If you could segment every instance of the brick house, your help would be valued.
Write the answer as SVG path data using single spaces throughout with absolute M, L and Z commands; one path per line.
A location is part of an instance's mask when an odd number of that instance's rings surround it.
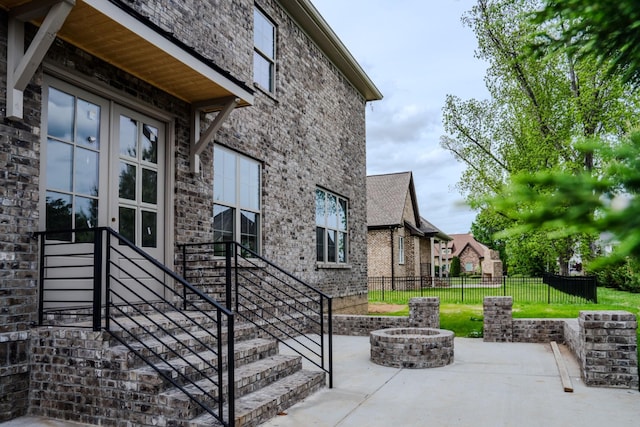
M 436 247 L 450 239 L 447 235 L 425 219 L 420 216 L 413 179 L 411 171 L 379 175 L 371 175 L 367 177 L 367 215 L 368 269 L 369 277 L 398 277 L 435 276 L 436 257 Z
M 503 266 L 498 251 L 492 250 L 485 245 L 475 240 L 472 234 L 450 234 L 452 239 L 444 248 L 437 248 L 436 254 L 436 258 L 442 258 L 441 262 L 445 267 L 445 271 L 450 271 L 451 258 L 456 257 L 460 258 L 461 273 L 466 274 L 475 274 L 482 275 L 483 279 L 489 280 L 502 277 L 503 273 Z
M 365 118 L 366 102 L 382 99 L 380 92 L 308 0 L 159 1 L 155 0 L 0 0 L 0 40 L 4 57 L 0 157 L 0 422 L 30 413 L 112 426 L 128 413 L 113 409 L 113 414 L 89 415 L 90 410 L 62 398 L 58 408 L 44 410 L 33 397 L 35 372 L 31 363 L 38 331 L 40 246 L 34 232 L 111 227 L 170 269 L 178 271 L 179 246 L 184 243 L 235 240 L 334 298 L 333 312 L 366 312 L 367 296 L 366 217 Z M 78 232 L 57 235 L 56 241 L 82 242 Z M 66 298 L 80 298 L 75 277 Z

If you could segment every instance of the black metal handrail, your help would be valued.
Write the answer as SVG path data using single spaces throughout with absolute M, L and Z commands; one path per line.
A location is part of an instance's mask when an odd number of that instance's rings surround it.
M 224 295 L 226 307 L 235 310 L 236 315 L 257 326 L 261 331 L 295 352 L 327 374 L 329 387 L 333 387 L 332 310 L 332 298 L 320 290 L 306 283 L 258 254 L 254 251 L 236 242 L 207 242 L 177 245 L 180 249 L 183 276 L 196 286 L 214 295 Z
M 82 229 L 35 233 L 40 239 L 39 325 L 56 323 L 60 318 L 82 322 L 97 331 L 104 330 L 135 354 L 196 404 L 226 426 L 233 426 L 235 422 L 234 351 L 234 313 L 195 287 L 112 229 L 103 227 L 88 230 Z M 86 242 L 61 241 L 50 238 L 70 237 L 83 235 Z M 189 367 L 183 370 L 171 364 L 173 358 Z M 76 281 L 78 286 L 60 286 L 60 282 Z M 170 345 L 163 345 L 163 336 L 175 341 Z M 189 299 L 184 298 L 185 292 L 179 292 L 176 288 L 188 289 Z M 65 297 L 72 291 L 79 297 L 72 299 Z M 210 357 L 203 357 L 201 351 L 209 352 Z M 191 340 L 189 344 L 182 341 L 181 337 Z

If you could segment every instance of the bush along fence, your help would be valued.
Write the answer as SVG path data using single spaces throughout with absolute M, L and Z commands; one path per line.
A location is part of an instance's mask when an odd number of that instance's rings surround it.
M 524 303 L 560 303 L 564 304 L 597 303 L 597 279 L 592 276 L 561 276 L 548 274 L 543 277 L 510 277 L 506 276 L 494 278 L 454 277 L 409 276 L 405 277 L 368 277 L 368 283 L 369 301 L 406 304 L 411 297 L 439 297 L 441 302 L 450 303 L 482 304 L 484 296 L 512 296 L 515 302 Z

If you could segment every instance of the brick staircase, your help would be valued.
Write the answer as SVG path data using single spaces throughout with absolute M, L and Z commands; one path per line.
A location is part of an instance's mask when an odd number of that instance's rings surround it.
M 113 332 L 123 338 L 132 333 L 144 341 L 129 344 L 151 362 L 156 364 L 156 369 L 152 368 L 125 345 L 112 345 L 104 355 L 113 368 L 120 370 L 121 378 L 125 379 L 124 388 L 134 391 L 138 401 L 132 408 L 131 415 L 133 424 L 149 422 L 144 413 L 153 415 L 162 425 L 192 427 L 221 425 L 216 419 L 170 381 L 164 378 L 158 371 L 164 372 L 173 381 L 184 386 L 189 393 L 200 398 L 211 408 L 217 409 L 217 390 L 206 376 L 212 371 L 207 366 L 216 366 L 218 357 L 210 348 L 215 347 L 212 336 L 198 331 L 176 331 L 174 322 L 163 321 L 165 315 L 155 315 L 148 317 L 123 319 L 120 328 L 128 333 Z M 278 343 L 274 340 L 259 337 L 259 333 L 253 325 L 239 324 L 234 329 L 235 390 L 236 404 L 235 425 L 244 427 L 259 425 L 326 385 L 323 371 L 302 369 L 301 357 L 279 354 Z M 207 318 L 201 313 L 194 312 L 188 316 L 206 326 Z M 222 353 L 224 370 L 227 369 L 227 348 Z M 195 384 L 188 384 L 176 371 L 188 377 Z M 161 354 L 169 361 L 160 362 L 156 354 Z M 223 389 L 226 397 L 228 384 L 224 383 Z M 221 340 L 226 343 L 226 333 Z

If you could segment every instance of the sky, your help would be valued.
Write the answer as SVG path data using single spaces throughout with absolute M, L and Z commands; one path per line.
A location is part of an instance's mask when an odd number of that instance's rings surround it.
M 311 0 L 314 5 L 381 92 L 384 99 L 368 103 L 366 112 L 367 132 L 367 175 L 412 171 L 421 216 L 447 234 L 468 233 L 476 214 L 464 204 L 463 197 L 455 187 L 465 167 L 448 151 L 440 147 L 440 136 L 445 134 L 442 124 L 442 111 L 447 93 L 463 99 L 487 99 L 488 95 L 484 81 L 487 65 L 473 55 L 477 45 L 474 33 L 461 22 L 461 16 L 475 4 L 475 0 Z

